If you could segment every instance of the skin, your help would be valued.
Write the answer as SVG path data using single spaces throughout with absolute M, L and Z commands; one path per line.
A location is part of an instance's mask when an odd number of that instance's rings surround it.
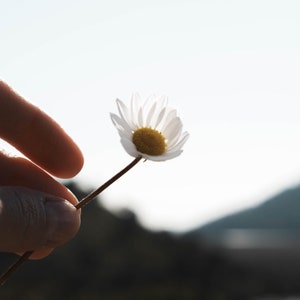
M 75 235 L 80 225 L 80 212 L 72 207 L 78 202 L 74 195 L 64 186 L 55 180 L 51 175 L 61 178 L 70 178 L 76 175 L 81 169 L 83 165 L 83 157 L 79 148 L 57 123 L 47 115 L 39 109 L 25 100 L 15 92 L 4 82 L 0 80 L 0 137 L 12 145 L 25 155 L 28 158 L 15 157 L 11 157 L 0 152 L 0 187 L 23 187 L 50 194 L 61 198 L 61 202 L 67 202 L 66 204 L 69 216 L 68 223 L 69 230 L 57 241 L 53 242 L 51 246 L 41 246 L 34 249 L 26 249 L 35 251 L 30 259 L 40 259 L 48 255 L 54 248 L 67 241 Z M 15 238 L 14 236 L 5 236 L 5 232 L 0 233 L 1 250 Z M 21 246 L 16 245 L 14 249 L 7 249 L 9 251 L 21 254 L 25 251 Z M 0 226 L 9 226 L 9 224 L 1 223 L 1 213 L 0 216 Z M 36 234 L 40 235 L 39 229 L 37 227 Z

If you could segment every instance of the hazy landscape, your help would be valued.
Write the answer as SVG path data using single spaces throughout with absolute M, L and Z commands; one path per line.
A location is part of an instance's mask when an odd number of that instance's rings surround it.
M 22 267 L 0 290 L 1 299 L 28 299 L 32 300 L 61 299 L 101 299 L 105 300 L 128 299 L 217 299 L 281 299 L 293 295 L 300 295 L 300 287 L 298 280 L 300 273 L 300 234 L 300 188 L 296 187 L 284 192 L 256 207 L 221 219 L 182 235 L 165 232 L 152 232 L 141 227 L 133 213 L 127 210 L 115 216 L 94 201 L 83 210 L 81 231 L 71 242 L 57 249 L 46 259 L 39 261 L 28 261 Z M 9 254 L 2 254 L 0 262 L 1 271 L 17 258 Z M 68 187 L 80 198 L 88 192 L 71 182 Z

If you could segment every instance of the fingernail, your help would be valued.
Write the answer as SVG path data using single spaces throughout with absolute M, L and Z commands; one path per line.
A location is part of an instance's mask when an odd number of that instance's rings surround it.
M 77 231 L 80 223 L 79 218 L 79 213 L 74 206 L 70 202 L 66 200 L 53 197 L 46 198 L 45 206 L 47 225 L 45 246 L 55 247 L 65 242 L 73 237 Z

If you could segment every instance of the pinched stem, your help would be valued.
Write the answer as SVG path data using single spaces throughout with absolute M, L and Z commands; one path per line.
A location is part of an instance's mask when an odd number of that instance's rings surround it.
M 92 200 L 103 191 L 126 173 L 139 162 L 142 158 L 142 156 L 137 156 L 132 162 L 119 172 L 106 182 L 94 191 L 89 194 L 85 197 L 76 205 L 75 206 L 76 209 L 81 209 L 81 208 Z M 3 285 L 8 278 L 30 257 L 33 253 L 35 251 L 27 251 L 0 276 L 0 285 Z

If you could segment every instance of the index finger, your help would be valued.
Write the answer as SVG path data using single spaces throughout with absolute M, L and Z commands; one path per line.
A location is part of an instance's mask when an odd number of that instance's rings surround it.
M 48 172 L 60 178 L 66 178 L 74 176 L 81 170 L 83 163 L 83 157 L 81 152 L 77 146 L 73 141 L 56 122 L 38 108 L 26 101 L 16 93 L 6 84 L 0 80 L 0 137 L 5 140 L 16 148 L 32 161 Z

